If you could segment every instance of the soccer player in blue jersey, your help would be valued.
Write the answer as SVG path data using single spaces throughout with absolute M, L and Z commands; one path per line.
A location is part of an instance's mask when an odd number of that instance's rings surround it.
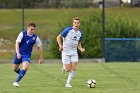
M 77 47 L 81 52 L 85 52 L 85 50 L 86 49 L 82 48 L 81 44 L 82 34 L 80 30 L 79 29 L 80 23 L 80 19 L 77 17 L 76 16 L 73 20 L 73 26 L 71 27 L 64 28 L 66 29 L 58 35 L 57 38 L 57 42 L 59 46 L 59 50 L 62 51 L 62 57 L 63 67 L 62 69 L 67 72 L 69 72 L 69 73 L 66 84 L 65 83 L 65 87 L 72 87 L 70 83 L 71 83 L 71 80 L 74 76 L 76 70 L 76 66 L 78 62 L 78 58 Z
M 34 34 L 36 27 L 35 23 L 31 22 L 30 22 L 27 27 L 27 31 L 24 31 L 20 32 L 20 33 L 17 38 L 16 41 L 15 48 L 16 52 L 13 65 L 13 69 L 17 74 L 18 72 L 18 74 L 17 78 L 13 84 L 13 86 L 14 86 L 18 87 L 19 85 L 19 81 L 23 78 L 26 73 L 26 72 L 29 67 L 30 62 L 30 58 L 32 54 L 32 49 L 34 44 L 36 43 L 38 47 L 40 53 L 40 57 L 39 61 L 40 65 L 43 61 L 42 48 L 41 42 L 39 38 L 36 34 Z M 19 68 L 19 66 L 22 62 L 22 69 Z

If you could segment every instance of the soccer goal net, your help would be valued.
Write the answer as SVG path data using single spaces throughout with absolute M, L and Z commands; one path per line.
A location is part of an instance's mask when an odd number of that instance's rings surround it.
M 121 61 L 132 62 L 136 62 L 140 61 L 140 38 L 105 38 L 105 60 L 106 62 L 117 61 Z

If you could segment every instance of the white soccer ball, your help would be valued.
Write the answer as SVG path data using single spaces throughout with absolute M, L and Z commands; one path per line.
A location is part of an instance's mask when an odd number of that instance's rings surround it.
M 91 88 L 95 88 L 96 84 L 96 81 L 93 79 L 89 79 L 87 82 L 87 87 Z

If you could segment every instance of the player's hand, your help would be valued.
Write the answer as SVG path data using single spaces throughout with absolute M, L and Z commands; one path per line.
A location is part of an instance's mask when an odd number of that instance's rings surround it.
M 17 53 L 17 58 L 20 59 L 21 57 L 20 53 Z
M 63 51 L 63 46 L 60 46 L 59 49 L 59 51 Z
M 43 63 L 43 59 L 39 59 L 39 64 L 42 64 Z
M 81 53 L 84 53 L 86 51 L 84 50 L 86 49 L 82 48 L 80 49 Z

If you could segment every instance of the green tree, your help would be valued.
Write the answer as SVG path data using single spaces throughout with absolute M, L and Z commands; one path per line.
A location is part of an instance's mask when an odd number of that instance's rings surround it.
M 102 32 L 102 15 L 101 11 L 99 12 L 94 12 L 94 14 L 93 15 L 82 18 L 81 19 L 81 23 L 80 30 L 82 31 L 83 35 L 82 44 L 86 51 L 84 54 L 80 54 L 80 51 L 79 53 L 81 58 L 101 58 L 102 56 L 103 51 L 102 42 L 103 33 Z M 126 19 L 121 16 L 114 16 L 108 15 L 108 17 L 106 17 L 105 26 L 105 37 L 108 38 L 135 38 L 140 37 L 140 25 L 137 23 L 131 20 Z M 58 31 L 57 32 L 63 31 L 66 26 L 70 26 L 68 25 L 71 24 L 71 19 L 69 19 L 66 21 L 60 22 Z M 53 53 L 55 57 L 59 58 L 60 56 L 60 52 L 58 50 L 58 45 L 55 43 L 54 43 L 51 50 Z M 117 45 L 111 45 L 110 43 L 106 43 L 106 44 L 110 44 L 109 47 L 113 46 L 113 48 L 117 47 Z M 54 42 L 56 42 L 56 38 L 55 37 Z

